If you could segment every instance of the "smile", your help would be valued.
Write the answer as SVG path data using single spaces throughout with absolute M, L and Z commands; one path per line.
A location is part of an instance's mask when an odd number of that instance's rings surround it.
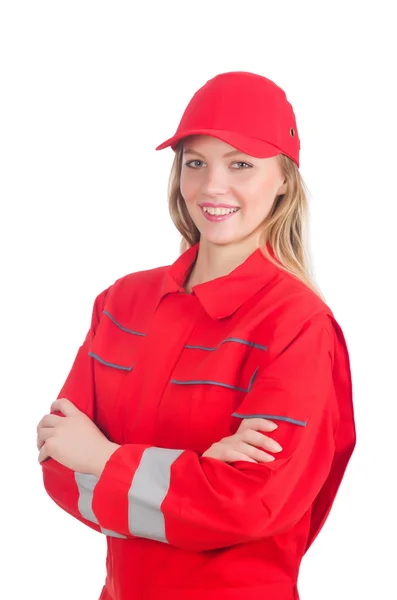
M 222 221 L 231 218 L 234 214 L 240 210 L 240 207 L 230 208 L 200 207 L 206 219 L 210 221 Z

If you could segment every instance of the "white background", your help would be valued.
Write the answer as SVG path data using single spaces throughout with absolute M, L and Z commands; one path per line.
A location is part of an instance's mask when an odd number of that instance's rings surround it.
M 301 140 L 301 172 L 310 190 L 312 250 L 317 281 L 344 332 L 350 350 L 358 442 L 328 521 L 302 562 L 299 584 L 301 600 L 318 600 L 397 597 L 395 578 L 396 496 L 395 485 L 396 359 L 395 244 L 397 106 L 395 56 L 397 52 L 393 2 L 185 1 L 155 2 L 4 0 L 0 8 L 1 329 L 1 596 L 10 600 L 32 597 L 42 600 L 97 600 L 105 577 L 105 537 L 83 526 L 58 508 L 43 491 L 36 447 L 36 425 L 58 393 L 88 328 L 94 296 L 126 273 L 172 263 L 178 255 L 179 238 L 168 214 L 166 189 L 173 153 L 171 149 L 155 152 L 154 148 L 174 133 L 184 108 L 195 91 L 218 72 L 246 69 L 267 76 L 283 88 L 294 108 Z

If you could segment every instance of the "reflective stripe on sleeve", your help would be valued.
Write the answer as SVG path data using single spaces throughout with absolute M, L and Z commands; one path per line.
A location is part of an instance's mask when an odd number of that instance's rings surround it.
M 271 420 L 279 420 L 291 423 L 296 425 L 303 426 L 307 426 L 307 421 L 298 420 L 285 416 L 266 414 L 243 414 L 235 412 L 231 414 L 234 417 L 243 419 L 254 418 L 263 418 Z
M 150 447 L 144 451 L 138 468 L 135 473 L 128 495 L 128 520 L 130 533 L 136 536 L 168 543 L 165 532 L 165 520 L 161 509 L 161 505 L 169 490 L 171 466 L 184 450 L 179 450 Z
M 98 478 L 93 475 L 76 472 L 74 474 L 79 492 L 78 509 L 82 517 L 98 525 L 99 525 L 98 521 L 92 509 L 93 492 L 96 484 L 98 482 Z M 100 527 L 103 534 L 108 536 L 126 539 L 126 536 L 117 533 Z

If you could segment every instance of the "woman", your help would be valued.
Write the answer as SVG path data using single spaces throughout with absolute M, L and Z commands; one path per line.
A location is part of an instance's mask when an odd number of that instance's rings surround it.
M 91 326 L 60 394 L 38 426 L 38 445 L 46 490 L 56 503 L 77 519 L 107 536 L 107 576 L 101 600 L 163 599 L 186 600 L 264 599 L 287 600 L 298 599 L 297 580 L 301 559 L 324 524 L 356 443 L 349 359 L 343 332 L 308 274 L 305 237 L 307 202 L 299 167 L 299 140 L 294 113 L 282 89 L 266 78 L 252 73 L 234 72 L 217 75 L 196 92 L 185 111 L 175 135 L 157 148 L 172 147 L 175 152 L 169 187 L 170 213 L 183 238 L 182 253 L 173 265 L 125 275 L 95 299 Z

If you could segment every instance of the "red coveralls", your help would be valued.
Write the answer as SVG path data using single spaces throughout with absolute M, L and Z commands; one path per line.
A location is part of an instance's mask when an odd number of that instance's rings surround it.
M 74 472 L 50 458 L 42 464 L 45 489 L 53 500 L 68 513 L 107 537 L 107 578 L 99 600 L 298 600 L 297 580 L 300 561 L 325 522 L 356 443 L 349 359 L 344 337 L 328 306 L 307 286 L 266 259 L 259 249 L 229 275 L 195 286 L 193 294 L 184 293 L 183 285 L 197 254 L 198 243 L 179 257 L 173 265 L 130 274 L 122 277 L 95 299 L 91 326 L 58 397 L 66 397 L 91 418 L 111 441 L 121 444 L 106 464 L 101 477 Z M 200 455 L 215 442 L 236 432 L 242 419 L 259 416 L 273 420 L 279 427 L 269 435 L 283 446 L 272 462 L 257 464 L 241 461 L 229 464 Z

